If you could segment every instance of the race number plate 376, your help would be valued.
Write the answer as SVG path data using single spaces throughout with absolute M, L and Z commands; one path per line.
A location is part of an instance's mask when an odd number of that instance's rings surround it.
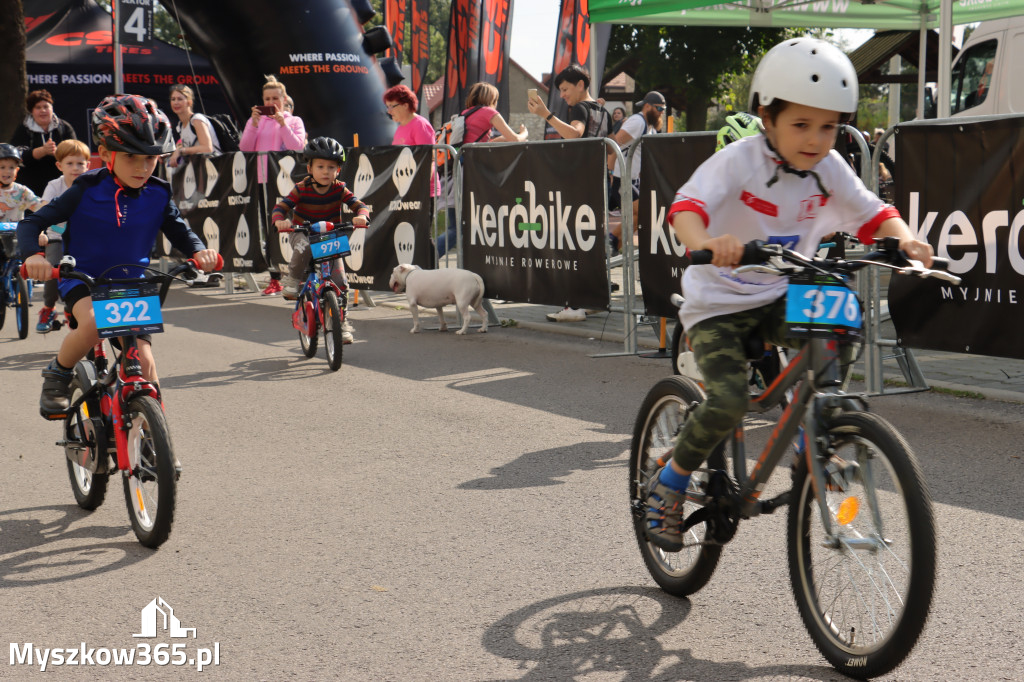
M 862 319 L 860 303 L 855 293 L 848 288 L 836 283 L 833 278 L 812 273 L 791 277 L 787 293 L 786 322 L 790 333 L 795 336 L 831 336 L 838 330 L 852 336 L 859 336 L 862 324 Z
M 163 332 L 163 324 L 159 296 L 159 285 L 154 282 L 128 285 L 104 285 L 95 287 L 92 292 L 93 309 L 100 338 L 130 336 Z

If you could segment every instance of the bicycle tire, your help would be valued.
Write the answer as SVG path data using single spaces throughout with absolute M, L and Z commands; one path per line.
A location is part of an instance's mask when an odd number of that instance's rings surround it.
M 830 458 L 849 472 L 837 479 L 845 490 L 835 488 L 825 492 L 838 542 L 828 547 L 806 458 L 801 458 L 794 471 L 787 532 L 790 578 L 799 613 L 818 650 L 839 672 L 861 679 L 882 675 L 896 668 L 912 650 L 926 623 L 934 590 L 936 559 L 934 520 L 930 496 L 916 458 L 900 434 L 886 420 L 869 413 L 843 413 L 828 424 Z M 868 548 L 864 541 L 880 537 L 873 518 L 876 511 L 880 516 L 885 546 Z M 861 540 L 860 549 L 852 543 Z
M 333 290 L 327 290 L 323 295 L 324 324 L 324 339 L 325 349 L 329 366 L 332 371 L 337 371 L 341 368 L 343 357 L 342 320 L 340 306 L 337 296 Z
M 102 419 L 98 397 L 90 398 L 65 419 L 65 436 L 66 440 L 92 441 L 93 445 L 88 448 L 93 456 L 98 460 L 108 457 L 106 449 L 107 438 L 102 427 Z M 68 446 L 65 446 L 65 458 L 70 483 L 77 504 L 82 508 L 91 511 L 99 507 L 105 499 L 109 477 L 108 473 L 94 473 L 74 462 L 67 456 Z M 75 402 L 94 385 L 97 379 L 94 365 L 86 360 L 76 364 L 71 385 L 71 403 Z
M 163 412 L 158 402 L 150 396 L 139 396 L 130 401 L 126 418 L 132 424 L 127 434 L 127 442 L 130 471 L 123 479 L 125 497 L 132 528 L 139 542 L 146 547 L 156 548 L 166 541 L 170 534 L 174 516 L 176 495 L 176 480 L 173 448 Z
M 672 362 L 673 371 L 674 375 L 683 375 L 683 371 L 680 360 L 683 351 L 684 337 L 684 331 L 682 323 L 677 320 L 674 326 L 671 346 Z
M 26 281 L 19 273 L 15 273 L 14 279 L 16 290 L 16 296 L 15 303 L 17 315 L 16 319 L 18 335 L 19 339 L 24 339 L 28 336 L 29 330 L 29 299 L 28 286 Z
M 318 344 L 318 337 L 316 333 L 310 335 L 300 330 L 298 333 L 301 348 L 306 358 L 310 358 L 314 357 L 316 353 Z M 309 322 L 307 317 L 308 303 L 314 303 L 313 293 L 306 291 L 299 300 L 300 317 L 302 321 L 304 330 L 308 330 Z
M 8 303 L 9 281 L 8 277 L 2 277 L 0 280 L 0 330 L 2 330 L 6 319 Z
M 686 418 L 691 405 L 704 400 L 704 394 L 697 384 L 687 377 L 674 376 L 659 380 L 645 396 L 634 424 L 629 467 L 629 492 L 634 531 L 643 560 L 651 576 L 664 591 L 674 596 L 681 597 L 694 593 L 707 584 L 718 564 L 722 550 L 721 545 L 702 544 L 711 532 L 707 523 L 700 523 L 687 530 L 683 549 L 677 553 L 669 553 L 648 542 L 645 531 L 645 512 L 643 504 L 647 495 L 648 480 L 660 469 L 657 459 L 671 450 L 679 430 Z M 700 507 L 694 503 L 687 501 L 684 514 L 688 515 Z M 699 485 L 702 477 L 698 471 L 691 479 L 691 485 Z M 721 465 L 720 454 L 716 464 Z

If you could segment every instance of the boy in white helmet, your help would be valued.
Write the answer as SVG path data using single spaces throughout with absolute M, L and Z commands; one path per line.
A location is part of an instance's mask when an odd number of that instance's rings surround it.
M 838 231 L 854 233 L 867 244 L 875 237 L 896 236 L 908 257 L 931 265 L 932 247 L 918 240 L 896 210 L 868 191 L 833 147 L 839 127 L 858 107 L 858 80 L 852 63 L 837 47 L 814 39 L 797 37 L 771 48 L 759 65 L 752 80 L 750 110 L 763 120 L 764 133 L 737 140 L 709 158 L 677 193 L 667 219 L 681 241 L 691 250 L 710 250 L 714 253 L 712 264 L 687 267 L 682 278 L 686 298 L 679 314 L 704 379 L 707 397 L 684 423 L 669 463 L 659 471 L 647 500 L 647 539 L 668 552 L 682 549 L 682 510 L 690 475 L 743 418 L 748 405 L 745 341 L 754 335 L 779 346 L 798 347 L 802 341 L 785 336 L 786 278 L 760 273 L 735 274 L 745 243 L 756 238 L 812 256 L 823 237 Z

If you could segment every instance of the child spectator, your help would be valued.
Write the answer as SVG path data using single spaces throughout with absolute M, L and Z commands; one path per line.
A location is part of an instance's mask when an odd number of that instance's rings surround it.
M 345 160 L 345 148 L 333 138 L 319 137 L 308 142 L 304 151 L 308 176 L 294 186 L 288 196 L 275 205 L 270 219 L 278 230 L 289 229 L 294 222 L 287 217 L 289 213 L 298 221 L 316 222 L 321 221 L 337 222 L 341 220 L 343 202 L 356 214 L 352 222 L 357 227 L 366 228 L 369 209 L 337 177 Z M 293 251 L 288 267 L 288 271 L 282 279 L 283 295 L 286 300 L 295 300 L 304 281 L 311 258 L 308 236 L 294 231 L 289 238 Z M 342 258 L 334 261 L 332 279 L 340 288 L 348 288 Z M 343 344 L 352 344 L 354 330 L 345 317 L 342 329 Z
M 43 203 L 28 187 L 15 182 L 21 165 L 22 159 L 20 151 L 12 144 L 0 144 L 0 222 L 16 222 L 22 218 L 25 210 L 37 210 Z M 15 236 L 9 232 L 5 232 L 0 243 L 0 267 L 4 264 L 7 258 L 16 256 Z
M 99 155 L 107 167 L 84 173 L 65 193 L 18 224 L 19 246 L 29 277 L 39 281 L 49 281 L 53 268 L 44 255 L 36 252 L 36 242 L 47 227 L 67 222 L 63 237 L 65 254 L 75 257 L 77 269 L 97 278 L 117 266 L 118 277 L 139 277 L 146 267 L 159 232 L 163 232 L 173 246 L 196 260 L 202 270 L 213 270 L 219 257 L 215 251 L 206 249 L 198 236 L 184 222 L 171 198 L 170 185 L 152 175 L 160 157 L 175 150 L 168 118 L 149 100 L 135 95 L 116 95 L 105 98 L 92 113 L 93 139 L 98 142 Z M 44 370 L 39 412 L 47 419 L 63 419 L 68 408 L 73 368 L 99 340 L 89 288 L 79 280 L 67 279 L 59 282 L 59 291 L 77 324 L 64 339 L 56 356 Z M 139 359 L 144 377 L 158 387 L 158 378 L 148 335 L 139 336 Z
M 762 58 L 751 83 L 750 110 L 762 117 L 764 133 L 734 141 L 702 164 L 677 194 L 667 217 L 681 242 L 691 249 L 713 251 L 713 264 L 687 267 L 682 278 L 686 298 L 679 314 L 703 377 L 707 399 L 698 405 L 681 428 L 670 462 L 657 473 L 646 503 L 646 539 L 668 552 L 682 549 L 682 510 L 690 475 L 746 414 L 748 399 L 745 347 L 753 336 L 776 345 L 799 347 L 803 341 L 787 336 L 785 325 L 787 279 L 768 274 L 735 272 L 747 241 L 758 239 L 787 246 L 809 257 L 814 255 L 822 238 L 836 231 L 853 231 L 867 244 L 875 237 L 894 236 L 908 257 L 931 265 L 932 246 L 918 240 L 897 212 L 864 187 L 834 147 L 838 127 L 858 109 L 858 80 L 852 63 L 836 46 L 810 38 L 797 38 L 777 45 Z M 842 354 L 848 364 L 851 348 Z
M 15 182 L 22 164 L 22 157 L 20 151 L 11 144 L 3 143 L 0 147 L 0 222 L 17 222 L 22 218 L 26 210 L 37 210 L 43 205 L 43 201 L 30 189 L 26 186 Z
M 87 144 L 76 139 L 71 139 L 60 142 L 55 151 L 56 165 L 63 175 L 52 180 L 45 187 L 42 199 L 44 204 L 50 202 L 65 192 L 88 167 L 90 154 Z M 55 307 L 58 297 L 58 282 L 52 279 L 45 282 L 43 288 L 43 304 L 36 329 L 39 334 L 49 332 L 56 317 Z M 46 232 L 39 236 L 39 245 L 45 249 L 45 257 L 54 267 L 58 266 L 63 255 L 62 234 L 66 226 L 66 222 L 47 228 Z

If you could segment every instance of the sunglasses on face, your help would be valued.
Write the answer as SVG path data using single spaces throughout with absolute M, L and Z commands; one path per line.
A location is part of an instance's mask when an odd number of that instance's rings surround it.
M 665 110 L 665 106 L 661 106 L 655 105 L 654 107 L 658 112 L 662 112 Z

